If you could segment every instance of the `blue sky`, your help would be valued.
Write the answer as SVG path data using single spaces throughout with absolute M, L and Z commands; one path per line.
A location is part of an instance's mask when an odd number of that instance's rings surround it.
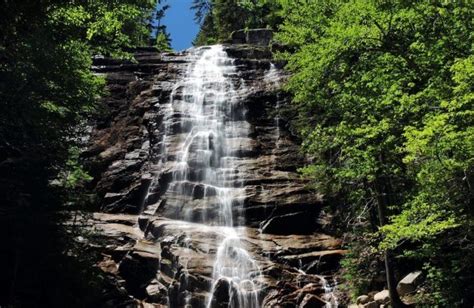
M 170 5 L 170 8 L 166 11 L 165 16 L 162 21 L 162 24 L 166 25 L 167 29 L 171 36 L 172 42 L 172 48 L 178 51 L 188 48 L 192 46 L 192 42 L 196 35 L 200 27 L 194 22 L 194 12 L 190 9 L 192 0 L 166 0 L 160 5 Z

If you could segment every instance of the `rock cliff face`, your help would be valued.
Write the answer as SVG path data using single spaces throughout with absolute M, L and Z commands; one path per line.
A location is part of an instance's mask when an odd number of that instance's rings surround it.
M 137 64 L 107 59 L 95 59 L 96 71 L 107 75 L 109 94 L 103 101 L 105 114 L 95 125 L 84 156 L 95 179 L 93 184 L 101 199 L 101 211 L 88 220 L 88 226 L 99 231 L 104 259 L 98 264 L 115 283 L 116 288 L 106 304 L 112 306 L 128 303 L 145 306 L 149 304 L 176 307 L 244 307 L 248 306 L 323 307 L 328 302 L 335 304 L 333 274 L 344 251 L 340 249 L 341 241 L 322 232 L 321 197 L 306 188 L 307 182 L 295 172 L 306 161 L 299 152 L 297 140 L 285 128 L 285 122 L 278 117 L 278 107 L 288 101 L 280 88 L 285 78 L 285 74 L 271 63 L 271 53 L 267 48 L 247 45 L 227 45 L 212 53 L 206 47 L 177 54 L 160 54 L 152 49 L 143 48 L 136 51 Z M 244 272 L 232 275 L 221 274 L 246 262 L 253 263 Z M 218 255 L 225 249 L 225 259 Z M 245 260 L 235 258 L 245 254 Z

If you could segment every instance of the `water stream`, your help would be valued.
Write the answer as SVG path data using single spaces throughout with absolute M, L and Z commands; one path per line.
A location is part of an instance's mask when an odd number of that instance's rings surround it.
M 165 134 L 163 144 L 174 144 L 178 146 L 177 154 L 171 159 L 166 157 L 163 164 L 172 163 L 172 179 L 168 188 L 168 198 L 180 198 L 182 211 L 176 215 L 181 219 L 220 227 L 223 238 L 217 249 L 213 271 L 213 284 L 208 301 L 208 308 L 215 304 L 216 291 L 222 294 L 222 287 L 225 287 L 224 301 L 228 301 L 228 307 L 259 307 L 258 290 L 252 279 L 259 275 L 259 268 L 242 244 L 238 226 L 243 224 L 243 217 L 239 214 L 243 206 L 244 189 L 238 178 L 238 167 L 239 153 L 245 149 L 245 142 L 249 134 L 249 125 L 245 120 L 245 109 L 239 104 L 239 100 L 246 91 L 244 84 L 234 85 L 237 73 L 233 60 L 228 57 L 222 46 L 215 46 L 192 49 L 188 52 L 193 59 L 183 79 L 176 85 L 171 97 L 165 122 Z M 194 199 L 206 199 L 208 205 L 203 209 L 197 210 L 192 203 Z

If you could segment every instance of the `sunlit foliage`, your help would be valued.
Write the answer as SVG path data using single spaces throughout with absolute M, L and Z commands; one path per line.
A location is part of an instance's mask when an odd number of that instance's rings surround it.
M 276 38 L 291 51 L 279 55 L 289 61 L 287 68 L 293 73 L 287 89 L 294 94 L 293 107 L 298 111 L 293 123 L 304 139 L 303 149 L 314 158 L 314 163 L 302 169 L 304 174 L 313 178 L 315 188 L 325 193 L 328 198 L 335 197 L 355 216 L 363 214 L 367 222 L 364 232 L 377 234 L 382 237 L 377 248 L 393 251 L 399 259 L 423 264 L 430 269 L 431 277 L 435 277 L 434 272 L 441 273 L 444 282 L 442 286 L 433 279 L 428 288 L 432 294 L 442 294 L 436 298 L 425 296 L 424 303 L 443 305 L 449 301 L 453 306 L 472 299 L 473 265 L 474 260 L 473 223 L 474 114 L 473 105 L 473 3 L 466 1 L 281 1 L 284 21 Z M 371 229 L 370 220 L 378 216 L 386 224 L 378 230 Z

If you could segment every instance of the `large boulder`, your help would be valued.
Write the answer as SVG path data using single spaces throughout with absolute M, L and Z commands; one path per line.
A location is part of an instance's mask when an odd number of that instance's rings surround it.
M 233 295 L 231 282 L 227 279 L 224 278 L 220 278 L 216 283 L 213 289 L 212 299 L 211 303 L 211 307 L 215 308 L 226 307 L 230 307 L 231 305 L 231 301 L 234 299 L 230 297 L 232 293 Z
M 147 299 L 152 302 L 166 304 L 166 300 L 168 291 L 167 287 L 166 287 L 157 280 L 155 278 L 146 288 Z
M 317 296 L 312 294 L 306 294 L 299 306 L 301 308 L 307 308 L 324 307 L 326 306 L 326 302 Z
M 248 30 L 240 30 L 234 31 L 231 35 L 231 42 L 234 44 L 247 44 L 263 46 L 269 46 L 270 43 L 273 37 L 273 32 L 269 29 L 250 29 Z
M 422 279 L 422 272 L 420 271 L 417 271 L 410 273 L 403 278 L 398 284 L 397 286 L 397 290 L 400 296 L 404 296 L 405 295 L 414 292 L 420 283 Z
M 362 295 L 358 297 L 357 296 L 356 303 L 359 304 L 365 304 L 370 302 L 370 297 L 367 295 Z
M 139 298 L 143 298 L 147 296 L 147 292 L 145 289 L 147 285 L 152 279 L 156 277 L 159 267 L 159 256 L 151 253 L 139 251 L 133 251 L 122 260 L 119 267 L 120 276 L 126 280 L 126 286 L 130 293 Z
M 379 304 L 384 304 L 390 302 L 390 295 L 388 290 L 384 290 L 379 292 L 374 295 L 374 301 L 378 303 Z
M 361 305 L 359 305 L 359 307 L 366 308 L 379 308 L 379 304 L 375 301 L 372 301 L 365 304 Z

